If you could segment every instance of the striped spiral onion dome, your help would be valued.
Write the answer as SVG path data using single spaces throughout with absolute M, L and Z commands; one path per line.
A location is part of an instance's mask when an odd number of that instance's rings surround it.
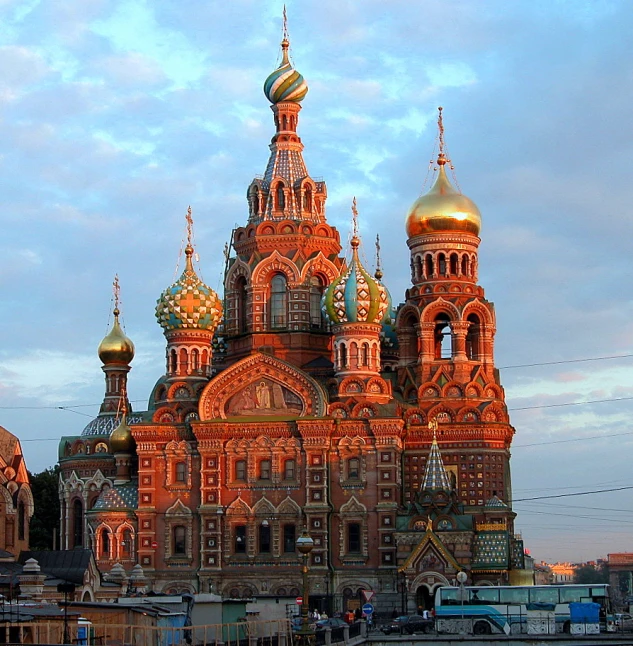
M 284 102 L 293 102 L 297 103 L 301 102 L 308 92 L 308 86 L 303 76 L 293 68 L 289 60 L 288 53 L 289 42 L 286 38 L 282 42 L 282 61 L 280 67 L 269 75 L 264 84 L 264 92 L 269 101 L 273 104 Z

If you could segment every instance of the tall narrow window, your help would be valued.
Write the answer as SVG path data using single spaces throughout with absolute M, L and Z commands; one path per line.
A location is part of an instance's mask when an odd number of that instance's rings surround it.
M 348 479 L 353 480 L 358 480 L 360 477 L 360 460 L 357 458 L 350 458 L 348 461 Z
M 186 555 L 186 526 L 178 525 L 173 528 L 173 555 Z
M 444 254 L 440 253 L 438 257 L 438 272 L 440 276 L 445 276 L 447 267 L 446 264 L 446 259 Z
M 245 525 L 237 525 L 235 528 L 235 544 L 234 551 L 239 554 L 246 553 L 246 541 L 247 537 Z
M 313 276 L 310 280 L 310 324 L 312 328 L 318 329 L 323 327 L 323 319 L 321 307 L 321 302 L 324 289 L 324 283 L 319 276 Z
M 348 532 L 347 551 L 350 553 L 361 553 L 361 529 L 360 524 L 356 523 L 348 523 Z
M 311 211 L 312 199 L 312 192 L 310 187 L 306 186 L 304 193 L 304 210 L 307 211 Z
M 451 330 L 448 318 L 444 313 L 436 318 L 435 337 L 435 348 L 434 359 L 450 359 L 452 356 L 452 339 Z
M 186 463 L 182 461 L 176 463 L 175 468 L 175 482 L 182 483 L 186 482 Z
M 287 319 L 287 284 L 286 277 L 280 274 L 276 274 L 271 281 L 270 308 L 271 328 L 285 328 Z
M 430 253 L 425 256 L 425 269 L 426 277 L 427 279 L 432 277 L 433 273 L 433 259 Z
M 84 527 L 83 505 L 80 500 L 75 500 L 73 504 L 73 547 L 83 547 Z
M 246 460 L 238 460 L 235 464 L 235 479 L 239 481 L 246 481 Z
M 289 459 L 284 462 L 284 480 L 295 480 L 296 464 L 294 459 Z
M 363 343 L 361 349 L 361 365 L 364 366 L 369 366 L 369 347 L 368 343 Z
M 450 257 L 450 273 L 455 276 L 458 272 L 458 257 L 456 253 L 452 253 Z
M 259 553 L 270 553 L 271 549 L 271 536 L 270 527 L 267 521 L 263 521 L 259 528 Z
M 259 476 L 260 480 L 270 480 L 270 473 L 271 465 L 270 460 L 261 460 L 259 465 L 260 467 L 260 471 Z
M 25 530 L 26 522 L 25 505 L 21 500 L 18 504 L 18 540 L 24 540 L 26 534 Z
M 284 553 L 291 553 L 295 552 L 296 529 L 294 524 L 287 524 L 283 526 L 284 546 Z
M 276 203 L 276 210 L 281 211 L 285 208 L 285 196 L 284 191 L 283 184 L 279 183 L 277 186 L 275 195 Z
M 109 558 L 110 554 L 110 533 L 108 529 L 104 528 L 101 533 L 101 549 L 100 553 L 102 558 Z
M 129 558 L 132 552 L 132 535 L 130 529 L 125 529 L 122 534 L 122 541 L 121 545 L 122 549 L 121 552 L 124 558 Z
M 247 331 L 247 301 L 246 280 L 244 277 L 240 277 L 236 282 L 237 311 L 236 312 L 237 319 L 236 323 L 238 332 L 243 333 Z
M 481 353 L 480 345 L 481 341 L 480 332 L 480 321 L 478 316 L 472 313 L 468 318 L 469 325 L 466 337 L 466 354 L 469 360 L 479 360 Z

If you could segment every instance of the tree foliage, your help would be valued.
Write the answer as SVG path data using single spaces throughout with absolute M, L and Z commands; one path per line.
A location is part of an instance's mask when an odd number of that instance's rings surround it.
M 574 583 L 583 584 L 590 584 L 609 583 L 609 573 L 606 563 L 601 563 L 596 566 L 590 564 L 586 564 L 579 566 L 575 569 Z
M 53 467 L 34 475 L 29 473 L 30 483 L 34 500 L 34 513 L 31 519 L 29 540 L 30 550 L 52 550 L 54 545 L 53 537 L 59 526 L 60 512 L 60 506 L 58 493 L 59 471 L 57 467 Z

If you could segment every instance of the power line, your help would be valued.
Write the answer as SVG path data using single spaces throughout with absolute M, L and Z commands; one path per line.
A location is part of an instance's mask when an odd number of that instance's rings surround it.
M 590 440 L 633 435 L 633 432 L 625 432 L 623 433 L 606 434 L 595 436 L 589 436 L 581 438 L 576 438 L 560 440 L 556 440 L 519 445 L 514 445 L 513 448 L 522 448 L 548 445 L 583 441 Z
M 575 406 L 589 404 L 613 402 L 626 401 L 633 400 L 633 397 L 623 397 L 621 398 L 617 398 L 593 400 L 578 402 L 570 402 L 522 407 L 512 408 L 508 408 L 508 411 L 516 411 L 538 409 L 557 408 L 555 407 Z
M 613 488 L 580 492 L 562 494 L 550 495 L 528 498 L 514 499 L 512 503 L 520 502 L 549 499 L 568 497 L 588 495 L 602 493 L 613 492 L 633 489 L 633 486 L 624 486 L 626 487 Z
M 524 368 L 545 366 L 552 365 L 557 365 L 586 362 L 609 360 L 624 358 L 629 358 L 633 357 L 633 354 L 624 354 L 622 355 L 617 355 L 589 358 L 585 358 L 566 360 L 525 364 L 520 364 L 504 366 L 499 367 L 499 369 L 509 369 Z

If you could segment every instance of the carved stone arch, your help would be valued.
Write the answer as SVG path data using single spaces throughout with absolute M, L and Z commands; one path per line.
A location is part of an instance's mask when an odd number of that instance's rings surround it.
M 405 423 L 412 425 L 426 425 L 426 417 L 424 413 L 421 409 L 417 408 L 411 408 L 404 413 L 404 419 Z
M 499 404 L 495 402 L 483 407 L 481 414 L 482 421 L 487 422 L 508 422 L 508 415 Z
M 246 236 L 247 238 L 251 238 L 255 236 L 256 232 L 256 226 L 252 224 L 246 228 Z
M 191 509 L 182 502 L 179 497 L 165 512 L 165 516 L 176 516 L 191 517 L 192 513 Z
M 354 494 L 349 500 L 340 507 L 340 516 L 351 515 L 363 515 L 363 516 L 367 514 L 367 507 L 358 500 Z
M 440 586 L 451 586 L 452 584 L 443 573 L 433 571 L 425 571 L 420 573 L 410 582 L 409 591 L 414 593 L 419 587 L 426 587 L 431 592 Z M 428 583 L 428 579 L 433 578 L 433 583 Z
M 15 511 L 13 498 L 8 490 L 4 486 L 0 486 L 0 493 L 4 501 L 6 508 L 6 513 L 12 513 Z
M 450 423 L 454 421 L 455 415 L 454 411 L 441 403 L 433 408 L 428 412 L 428 419 L 431 420 L 436 419 L 440 424 L 445 423 Z
M 319 251 L 319 253 L 305 264 L 301 272 L 300 281 L 307 284 L 310 278 L 316 274 L 322 274 L 326 279 L 325 284 L 326 286 L 332 283 L 339 275 L 339 271 L 332 261 L 326 258 L 322 251 Z
M 397 331 L 399 327 L 409 327 L 411 324 L 409 319 L 414 319 L 416 324 L 420 323 L 420 311 L 415 305 L 407 304 L 399 309 L 396 318 L 395 326 Z
M 274 506 L 271 501 L 264 497 L 256 502 L 252 509 L 254 515 L 259 516 L 263 516 L 268 518 L 275 514 L 276 510 Z
M 353 395 L 359 393 L 363 393 L 365 390 L 365 386 L 362 380 L 357 377 L 351 376 L 344 379 L 341 383 L 339 390 L 339 392 L 348 395 Z M 348 352 L 350 351 L 348 347 Z
M 372 377 L 374 378 L 369 379 L 366 385 L 366 392 L 374 394 L 388 394 L 385 382 L 382 378 Z
M 23 483 L 18 491 L 16 503 L 22 502 L 24 504 L 26 515 L 29 519 L 33 515 L 34 509 L 34 500 L 31 488 L 27 483 Z
M 463 408 L 459 409 L 457 413 L 456 418 L 458 422 L 479 422 L 481 419 L 481 412 L 477 408 L 470 406 L 464 406 Z
M 195 594 L 196 592 L 195 588 L 189 583 L 181 581 L 176 580 L 165 583 L 162 587 L 161 593 L 174 595 L 175 594 Z
M 303 512 L 301 507 L 290 497 L 286 497 L 277 507 L 276 512 L 280 515 L 290 516 L 297 517 L 301 517 Z
M 494 310 L 492 310 L 478 299 L 473 299 L 464 306 L 462 310 L 462 318 L 465 322 L 470 314 L 475 314 L 480 317 L 482 324 L 495 325 L 495 317 Z
M 254 445 L 258 448 L 272 449 L 275 446 L 273 441 L 270 437 L 263 435 L 259 435 L 255 440 Z
M 230 416 L 247 416 L 251 414 L 291 414 L 297 417 L 325 415 L 327 399 L 322 387 L 311 377 L 290 364 L 276 357 L 261 353 L 255 353 L 237 362 L 222 372 L 207 385 L 200 398 L 199 408 L 201 420 L 218 419 L 225 419 Z M 238 406 L 248 389 L 252 390 L 262 383 L 273 392 L 268 394 L 268 407 L 257 408 L 260 402 L 250 411 Z
M 328 415 L 334 418 L 341 419 L 345 419 L 350 417 L 350 411 L 348 407 L 344 404 L 340 402 L 337 402 L 330 405 L 328 411 Z
M 247 284 L 249 283 L 251 276 L 251 270 L 248 264 L 244 262 L 241 258 L 237 257 L 227 273 L 224 284 L 226 290 L 232 290 L 236 289 L 236 283 L 237 279 L 242 277 L 246 279 Z
M 81 494 L 84 489 L 84 482 L 78 477 L 76 472 L 73 470 L 69 477 L 67 479 L 64 484 L 66 491 L 70 493 L 75 492 Z
M 162 406 L 155 411 L 152 417 L 152 421 L 156 423 L 171 424 L 177 422 L 178 414 L 171 407 L 167 406 Z
M 485 386 L 484 397 L 488 399 L 503 399 L 502 390 L 495 384 L 489 384 Z
M 283 235 L 289 235 L 297 233 L 297 223 L 293 220 L 288 219 L 284 219 L 276 223 L 276 229 L 278 234 Z
M 260 226 L 257 233 L 263 236 L 272 235 L 276 235 L 276 229 L 272 223 L 267 221 Z
M 483 389 L 477 382 L 471 382 L 466 385 L 465 392 L 466 397 L 473 398 L 477 398 L 482 397 L 483 393 Z
M 421 401 L 427 399 L 434 399 L 440 397 L 441 389 L 438 385 L 432 382 L 428 382 L 421 385 L 418 390 L 418 399 Z
M 420 320 L 424 322 L 434 322 L 438 314 L 445 314 L 453 321 L 461 320 L 460 313 L 454 304 L 440 297 L 427 305 L 422 311 L 420 315 Z
M 364 418 L 377 417 L 378 415 L 378 410 L 377 406 L 372 403 L 368 402 L 360 402 L 354 406 L 351 413 L 352 417 Z
M 339 451 L 340 449 L 347 450 L 352 450 L 356 451 L 366 445 L 366 441 L 361 437 L 357 436 L 351 437 L 347 435 L 339 439 L 338 445 Z
M 298 268 L 291 260 L 281 255 L 277 249 L 270 256 L 258 263 L 252 274 L 252 284 L 260 286 L 268 284 L 275 273 L 281 273 L 285 275 L 289 283 L 297 283 L 300 279 Z
M 372 590 L 372 586 L 367 582 L 362 580 L 356 579 L 346 579 L 337 586 L 335 594 L 343 596 L 343 592 L 346 588 L 350 588 L 355 596 L 358 596 L 359 591 L 364 590 Z
M 244 500 L 239 497 L 230 504 L 227 508 L 226 512 L 227 516 L 234 516 L 247 517 L 252 515 L 252 509 Z
M 225 448 L 227 452 L 243 453 L 248 451 L 250 447 L 250 442 L 243 438 L 239 438 L 235 439 L 231 439 L 226 443 Z
M 320 226 L 316 228 L 316 234 L 317 236 L 326 237 L 331 237 L 331 231 L 327 226 L 323 225 Z
M 442 396 L 449 398 L 458 398 L 463 397 L 463 390 L 461 384 L 455 381 L 450 381 L 446 384 L 445 384 L 442 390 Z

